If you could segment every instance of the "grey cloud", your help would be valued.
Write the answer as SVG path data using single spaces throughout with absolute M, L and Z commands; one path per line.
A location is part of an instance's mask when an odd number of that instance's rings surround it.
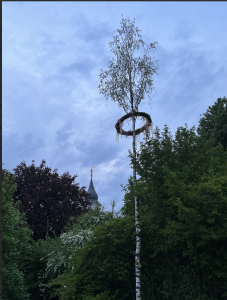
M 92 69 L 93 69 L 96 64 L 93 62 L 87 59 L 85 61 L 81 62 L 77 62 L 69 65 L 62 68 L 61 67 L 60 73 L 62 73 L 62 74 L 75 72 L 78 73 L 81 77 L 81 75 L 86 77 L 90 77 Z
M 55 139 L 58 143 L 65 144 L 68 140 L 70 137 L 72 133 L 72 129 L 73 121 L 69 122 L 67 122 L 61 129 L 57 130 L 56 134 L 56 138 Z
M 72 16 L 71 21 L 72 25 L 76 28 L 76 32 L 74 35 L 75 39 L 80 39 L 82 42 L 81 48 L 81 52 L 85 54 L 89 57 L 90 56 L 95 57 L 95 61 L 97 65 L 101 67 L 107 64 L 107 62 L 110 58 L 110 54 L 109 47 L 108 43 L 112 40 L 112 34 L 115 29 L 113 30 L 108 22 L 101 22 L 94 24 L 90 23 L 84 15 L 85 14 L 80 14 Z M 108 51 L 104 50 L 108 48 Z
M 159 66 L 159 75 L 155 80 L 155 88 L 158 93 L 153 95 L 154 103 L 154 111 L 158 112 L 159 118 L 155 115 L 152 117 L 154 124 L 163 124 L 162 126 L 166 123 L 175 131 L 178 126 L 183 126 L 186 122 L 190 126 L 197 125 L 194 120 L 199 120 L 201 113 L 205 112 L 208 106 L 220 96 L 220 93 L 223 89 L 220 84 L 227 75 L 226 69 L 224 65 L 220 65 L 220 62 L 215 60 L 215 57 L 209 57 L 206 52 L 198 49 L 196 44 L 190 43 L 185 43 L 184 47 L 180 47 L 174 51 L 167 50 L 159 45 L 157 47 L 158 59 L 160 59 Z M 165 119 L 161 116 L 165 114 Z
M 54 39 L 52 35 L 42 31 L 39 31 L 38 37 L 41 39 L 41 44 L 44 50 L 45 49 L 49 49 L 51 47 L 55 49 L 56 50 L 61 50 L 59 49 L 65 45 L 65 44 L 62 40 L 58 40 Z
M 66 151 L 73 148 L 83 152 L 83 155 L 80 156 L 81 163 L 87 164 L 91 164 L 95 162 L 97 164 L 114 159 L 115 156 L 118 150 L 118 146 L 115 142 L 114 146 L 110 144 L 107 138 L 110 133 L 115 135 L 115 130 L 114 126 L 115 124 L 111 118 L 106 118 L 101 117 L 97 122 L 91 122 L 89 115 L 87 117 L 82 114 L 79 116 L 75 115 L 75 120 L 70 120 L 65 123 L 63 127 L 56 132 L 56 139 L 57 144 L 61 145 L 61 150 Z M 89 136 L 89 138 L 81 139 L 76 138 L 82 134 L 85 136 Z M 102 131 L 96 132 L 96 128 L 100 128 L 103 127 Z M 93 124 L 93 126 L 90 125 Z M 102 125 L 105 124 L 105 126 Z
M 34 133 L 29 132 L 27 133 L 26 133 L 20 138 L 19 145 L 20 149 L 18 149 L 22 156 L 23 155 L 26 153 L 33 152 L 31 151 L 36 151 L 39 149 L 43 148 L 45 144 L 43 139 L 39 138 L 41 137 L 36 137 L 35 138 Z
M 54 60 L 65 51 L 66 51 L 67 43 L 60 39 L 54 39 L 54 37 L 50 34 L 46 33 L 42 31 L 38 31 L 35 38 L 38 50 L 36 53 L 36 57 L 35 61 L 38 66 L 42 66 L 46 65 L 49 61 L 53 61 Z M 30 47 L 31 43 L 33 46 L 34 42 L 34 37 L 32 36 L 26 43 L 26 45 Z
M 179 21 L 177 26 L 176 31 L 174 35 L 174 40 L 178 41 L 179 40 L 188 40 L 195 34 L 196 30 L 195 25 L 191 22 L 188 20 L 183 20 Z
M 106 22 L 99 23 L 94 25 L 88 22 L 84 14 L 80 14 L 78 15 L 74 15 L 71 20 L 73 25 L 74 25 L 78 28 L 74 36 L 79 37 L 84 40 L 94 43 L 97 45 L 106 37 L 108 37 L 108 38 L 112 36 L 112 30 L 110 29 L 110 25 Z
M 160 61 L 159 66 L 160 70 L 159 72 L 162 77 L 165 77 L 166 82 L 169 86 L 172 91 L 170 95 L 176 90 L 179 95 L 184 91 L 185 94 L 189 93 L 196 95 L 200 91 L 205 88 L 209 88 L 222 78 L 226 72 L 224 65 L 215 70 L 215 63 L 213 58 L 207 60 L 205 52 L 197 51 L 196 46 L 192 44 L 188 44 L 175 51 L 167 51 L 159 46 L 158 47 Z M 167 86 L 164 87 L 168 88 Z
M 113 145 L 105 143 L 105 138 L 102 140 L 93 140 L 88 146 L 88 144 L 84 142 L 79 142 L 78 144 L 75 140 L 75 143 L 78 148 L 79 149 L 83 149 L 83 157 L 81 157 L 81 162 L 86 165 L 98 164 L 102 163 L 107 162 L 116 158 L 116 154 L 118 151 L 118 145 Z
M 30 133 L 21 134 L 17 134 L 13 133 L 7 136 L 5 134 L 3 137 L 3 156 L 8 159 L 12 158 L 14 153 L 16 152 L 17 153 L 17 157 L 21 159 L 21 161 L 26 157 L 31 154 L 33 153 L 35 157 L 35 152 L 39 151 L 41 149 L 45 146 L 45 143 L 43 139 L 34 135 L 34 133 L 28 132 Z

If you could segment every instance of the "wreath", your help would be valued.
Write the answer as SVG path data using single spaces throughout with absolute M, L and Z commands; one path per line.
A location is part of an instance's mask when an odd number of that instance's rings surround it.
M 130 131 L 125 131 L 122 129 L 123 121 L 133 116 L 140 116 L 146 119 L 147 121 L 145 125 L 140 128 L 136 130 L 135 131 L 135 135 L 137 135 L 144 131 L 145 130 L 149 129 L 150 125 L 151 127 L 152 122 L 151 118 L 149 114 L 143 112 L 139 112 L 133 111 L 133 115 L 132 112 L 131 112 L 125 115 L 121 118 L 119 119 L 115 125 L 116 131 L 117 129 L 117 134 L 119 134 L 129 136 L 133 136 L 133 131 L 129 130 Z

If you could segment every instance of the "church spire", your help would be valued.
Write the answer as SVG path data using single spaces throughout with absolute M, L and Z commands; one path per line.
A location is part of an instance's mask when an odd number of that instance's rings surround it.
M 96 168 L 93 166 L 90 171 L 91 173 L 91 179 L 88 191 L 88 193 L 91 194 L 86 197 L 86 200 L 89 200 L 92 204 L 96 201 L 98 200 L 98 196 L 95 190 L 92 179 L 93 172 L 92 168 Z

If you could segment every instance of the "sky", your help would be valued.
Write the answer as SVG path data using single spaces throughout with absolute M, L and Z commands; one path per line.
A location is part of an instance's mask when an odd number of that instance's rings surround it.
M 124 204 L 124 193 L 121 186 L 128 184 L 129 177 L 133 175 L 128 150 L 132 148 L 132 138 L 123 136 L 116 143 L 116 134 L 115 123 L 126 113 L 116 103 L 99 93 L 100 69 L 108 70 L 108 61 L 116 57 L 111 52 L 108 43 L 112 41 L 114 32 L 121 27 L 122 13 L 124 18 L 135 19 L 135 26 L 141 30 L 142 39 L 147 44 L 157 41 L 156 51 L 151 54 L 151 58 L 159 61 L 158 74 L 153 77 L 155 90 L 151 95 L 151 106 L 147 96 L 140 102 L 139 111 L 149 114 L 155 127 L 162 129 L 166 123 L 174 136 L 178 127 L 183 126 L 187 123 L 189 128 L 197 126 L 202 114 L 220 97 L 227 96 L 227 34 L 227 2 L 145 2 L 141 1 L 131 2 L 83 2 L 43 2 L 3 1 L 2 6 L 2 161 L 5 169 L 12 170 L 24 160 L 28 166 L 35 160 L 35 166 L 39 166 L 43 158 L 49 168 L 58 169 L 59 176 L 68 171 L 72 175 L 79 175 L 74 181 L 88 190 L 91 176 L 90 170 L 93 165 L 93 183 L 98 196 L 98 200 L 107 210 L 111 210 L 111 200 L 116 200 L 115 210 L 119 210 Z M 133 126 L 126 122 L 123 130 L 130 130 Z M 136 128 L 142 127 L 144 123 L 137 120 Z M 142 133 L 139 141 L 143 141 Z

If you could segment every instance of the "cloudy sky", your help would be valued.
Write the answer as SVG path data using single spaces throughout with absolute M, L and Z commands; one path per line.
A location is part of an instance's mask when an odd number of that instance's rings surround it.
M 126 185 L 132 173 L 128 156 L 128 149 L 132 149 L 132 138 L 120 137 L 118 145 L 116 138 L 115 122 L 126 113 L 117 104 L 110 99 L 106 102 L 104 95 L 100 94 L 98 89 L 100 69 L 108 70 L 108 61 L 114 57 L 108 44 L 113 38 L 114 31 L 120 28 L 121 17 L 135 19 L 135 25 L 141 30 L 142 38 L 146 44 L 157 41 L 157 51 L 151 54 L 152 58 L 159 60 L 159 72 L 153 77 L 155 90 L 151 95 L 152 105 L 145 96 L 138 109 L 151 115 L 153 126 L 162 129 L 167 123 L 173 135 L 177 128 L 187 123 L 189 127 L 197 125 L 201 115 L 220 97 L 227 96 L 227 37 L 227 20 L 226 16 L 227 2 L 46 2 L 23 2 L 2 2 L 3 28 L 2 72 L 3 126 L 3 143 L 2 160 L 5 168 L 11 171 L 24 160 L 28 166 L 34 160 L 37 167 L 44 158 L 48 167 L 57 168 L 60 175 L 68 170 L 71 175 L 77 174 L 76 182 L 88 188 L 90 181 L 90 168 L 94 165 L 93 180 L 99 201 L 109 211 L 113 198 L 117 203 L 117 211 L 123 206 L 124 193 L 120 185 Z M 131 130 L 131 125 L 126 123 L 124 130 Z M 136 129 L 144 124 L 137 120 Z M 142 134 L 139 141 L 143 141 Z

